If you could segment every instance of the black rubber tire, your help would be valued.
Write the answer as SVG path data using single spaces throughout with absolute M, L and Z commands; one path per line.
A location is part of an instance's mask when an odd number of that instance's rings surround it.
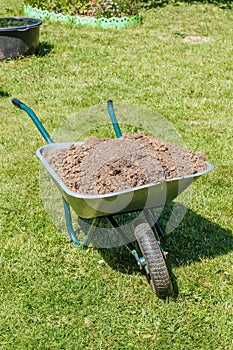
M 170 277 L 165 260 L 164 256 L 156 239 L 153 232 L 148 223 L 141 220 L 135 220 L 134 227 L 134 233 L 140 250 L 145 260 L 146 264 L 144 268 L 148 281 L 153 292 L 160 298 L 166 298 L 172 294 L 172 285 Z

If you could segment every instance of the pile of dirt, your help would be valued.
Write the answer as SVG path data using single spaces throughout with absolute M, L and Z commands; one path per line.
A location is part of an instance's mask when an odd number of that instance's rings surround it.
M 72 144 L 69 148 L 55 150 L 48 152 L 44 152 L 44 156 L 69 189 L 73 191 L 85 194 L 104 194 L 122 190 L 146 184 L 159 182 L 177 177 L 195 174 L 206 169 L 205 156 L 202 152 L 193 152 L 185 150 L 179 146 L 162 141 L 152 136 L 148 136 L 144 133 L 125 135 L 117 139 L 105 139 L 91 138 L 81 145 Z

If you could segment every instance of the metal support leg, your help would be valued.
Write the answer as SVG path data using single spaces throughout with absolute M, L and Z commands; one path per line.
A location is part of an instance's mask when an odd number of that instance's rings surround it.
M 139 257 L 139 256 L 133 244 L 129 242 L 128 238 L 127 237 L 124 232 L 118 224 L 116 220 L 111 216 L 107 217 L 107 219 L 108 219 L 116 233 L 121 237 L 127 248 L 135 258 L 140 268 L 142 268 L 146 263 L 144 257 Z
M 73 229 L 72 220 L 71 216 L 70 207 L 68 203 L 67 202 L 63 196 L 63 204 L 65 216 L 67 230 L 70 238 L 73 243 L 78 246 L 81 247 L 82 245 L 78 240 L 76 235 Z
M 93 219 L 91 226 L 86 235 L 83 243 L 81 243 L 78 239 L 76 234 L 73 228 L 71 214 L 69 205 L 63 196 L 63 203 L 65 215 L 66 225 L 69 236 L 72 242 L 76 245 L 80 247 L 84 247 L 88 246 L 89 242 L 90 242 L 93 235 L 97 226 L 98 226 L 99 218 Z
M 164 239 L 165 237 L 162 227 L 156 215 L 152 209 L 144 209 L 143 212 L 145 217 L 147 221 L 154 233 L 156 239 L 165 258 L 168 253 L 167 252 L 163 250 L 160 239 Z
M 156 215 L 152 209 L 144 209 L 143 212 L 145 216 L 148 223 L 152 229 L 156 236 L 158 241 L 160 240 L 158 239 L 162 239 L 166 236 L 165 235 L 163 231 L 162 227 L 159 220 Z
M 84 246 L 88 246 L 94 234 L 96 229 L 98 226 L 101 219 L 101 218 L 96 217 L 98 218 L 94 218 L 93 217 L 92 222 L 87 234 L 86 235 L 84 242 L 82 245 Z

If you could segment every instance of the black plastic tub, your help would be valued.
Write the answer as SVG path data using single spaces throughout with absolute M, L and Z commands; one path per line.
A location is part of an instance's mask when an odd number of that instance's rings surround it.
M 40 19 L 21 17 L 6 17 L 4 18 L 0 18 L 0 60 L 3 60 L 7 58 L 15 58 L 21 56 L 29 55 L 35 53 L 38 47 L 39 43 L 39 28 L 42 23 Z

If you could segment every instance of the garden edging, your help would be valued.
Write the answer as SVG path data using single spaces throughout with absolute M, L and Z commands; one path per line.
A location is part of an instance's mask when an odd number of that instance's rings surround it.
M 66 15 L 59 13 L 58 15 L 57 13 L 32 7 L 28 5 L 24 5 L 24 11 L 25 15 L 29 17 L 33 17 L 41 19 L 48 19 L 53 22 L 64 23 L 68 23 L 74 25 L 79 25 L 96 27 L 105 28 L 113 28 L 120 29 L 125 28 L 136 25 L 141 23 L 142 19 L 140 15 L 129 17 L 125 16 L 120 18 L 116 17 L 107 18 L 101 17 L 103 18 L 97 18 L 89 16 L 73 16 L 68 14 Z

